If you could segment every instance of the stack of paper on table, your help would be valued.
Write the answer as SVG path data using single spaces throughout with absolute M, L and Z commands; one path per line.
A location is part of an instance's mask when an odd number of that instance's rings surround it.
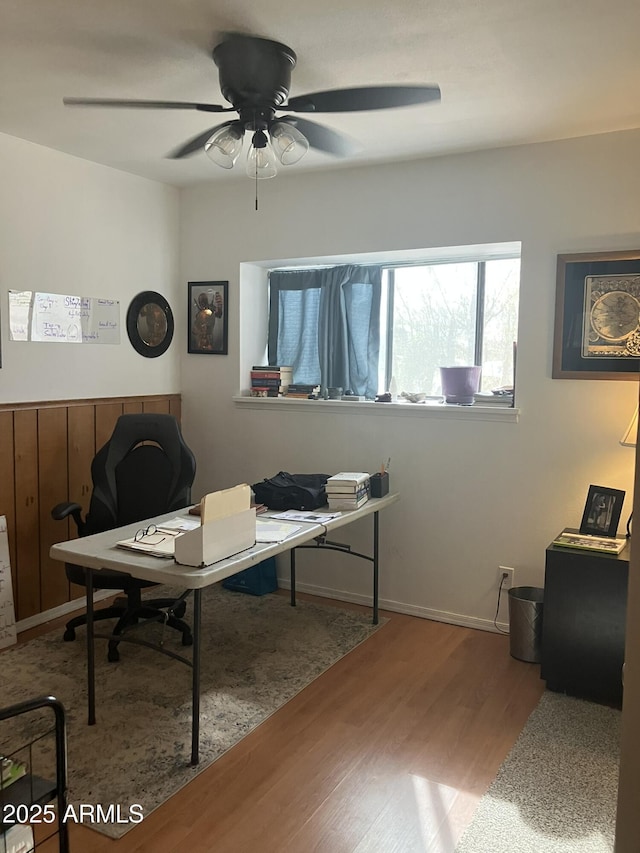
M 301 529 L 301 525 L 278 521 L 271 518 L 265 519 L 256 519 L 256 542 L 269 543 L 274 543 L 281 542 L 285 540 L 296 532 Z
M 180 535 L 188 530 L 192 530 L 200 526 L 200 520 L 178 516 L 158 526 L 153 525 L 149 533 L 142 532 L 146 528 L 141 528 L 142 535 L 122 540 L 116 543 L 119 547 L 144 553 L 161 558 L 170 558 L 174 557 L 175 541 Z

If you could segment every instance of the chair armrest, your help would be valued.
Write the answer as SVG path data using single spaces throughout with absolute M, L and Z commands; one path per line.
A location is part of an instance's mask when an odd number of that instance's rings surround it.
M 57 521 L 65 519 L 70 515 L 72 516 L 76 524 L 79 533 L 81 533 L 84 526 L 81 515 L 82 508 L 79 504 L 72 502 L 63 502 L 56 505 L 51 511 L 52 518 Z

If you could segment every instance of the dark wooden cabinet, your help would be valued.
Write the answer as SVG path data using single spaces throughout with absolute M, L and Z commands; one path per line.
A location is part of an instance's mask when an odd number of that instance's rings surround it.
M 619 556 L 590 551 L 550 546 L 546 549 L 541 678 L 546 680 L 548 689 L 618 705 L 622 702 L 622 671 L 624 655 L 628 572 L 630 545 L 626 546 Z

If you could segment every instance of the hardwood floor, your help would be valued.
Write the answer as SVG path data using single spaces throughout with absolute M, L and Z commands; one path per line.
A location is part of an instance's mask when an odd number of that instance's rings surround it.
M 335 665 L 120 840 L 114 841 L 76 824 L 71 826 L 72 853 L 306 853 L 451 853 L 477 805 L 544 690 L 538 666 L 511 659 L 507 637 L 383 611 L 389 621 L 382 629 Z M 43 853 L 56 849 L 48 844 Z

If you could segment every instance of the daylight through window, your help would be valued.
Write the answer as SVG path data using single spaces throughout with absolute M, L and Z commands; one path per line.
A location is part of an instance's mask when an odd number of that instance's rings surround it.
M 441 393 L 439 366 L 482 365 L 481 391 L 489 391 L 513 384 L 513 347 L 517 334 L 520 264 L 519 257 L 487 261 L 417 265 L 387 268 L 383 277 L 383 302 L 381 339 L 385 341 L 384 354 L 379 367 L 379 385 L 388 388 L 393 377 L 398 391 L 435 395 Z
M 271 270 L 270 275 L 269 362 L 273 364 L 292 364 L 294 382 L 342 388 L 369 399 L 393 387 L 399 393 L 441 394 L 440 366 L 482 365 L 481 391 L 489 391 L 513 384 L 514 343 L 517 336 L 520 271 L 520 257 L 515 255 L 474 259 L 466 255 L 463 260 L 364 265 L 351 264 L 342 266 Z

